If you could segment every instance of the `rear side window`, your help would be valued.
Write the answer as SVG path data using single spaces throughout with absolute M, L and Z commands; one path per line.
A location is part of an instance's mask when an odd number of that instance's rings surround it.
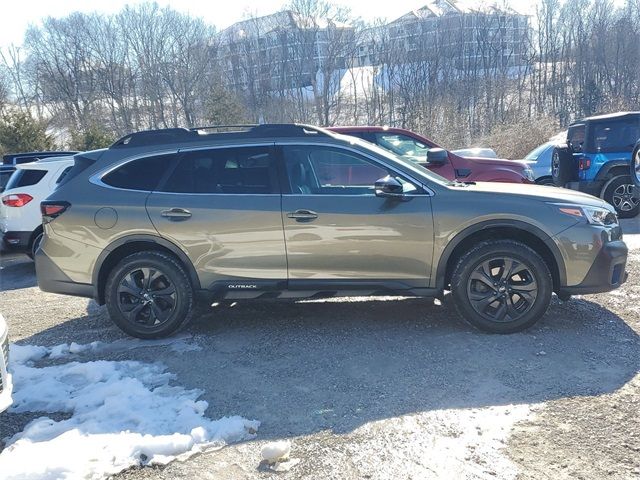
M 279 193 L 277 185 L 277 175 L 273 159 L 269 147 L 247 147 L 204 150 L 183 153 L 177 166 L 170 177 L 159 190 L 165 192 L 184 193 L 219 194 L 262 194 Z
M 101 179 L 106 184 L 113 187 L 132 190 L 149 191 L 156 190 L 160 181 L 170 168 L 175 164 L 176 158 L 176 154 L 163 155 L 148 157 L 128 162 L 109 173 Z
M 63 170 L 56 181 L 56 184 L 60 184 L 65 177 L 73 167 L 71 165 Z
M 569 127 L 567 137 L 568 145 L 572 152 L 579 153 L 583 151 L 583 149 L 585 138 L 586 126 L 583 124 L 577 124 Z
M 58 180 L 58 187 L 65 184 L 85 170 L 95 162 L 95 160 L 79 155 L 74 155 L 74 164 L 68 171 L 65 169 L 66 175 L 64 172 Z
M 610 153 L 617 152 L 631 152 L 636 142 L 640 136 L 640 126 L 637 119 L 631 118 L 602 122 L 594 122 L 590 127 L 588 151 L 593 152 Z
M 7 183 L 6 190 L 31 186 L 36 185 L 46 175 L 47 171 L 45 170 L 41 170 L 17 169 L 13 174 Z

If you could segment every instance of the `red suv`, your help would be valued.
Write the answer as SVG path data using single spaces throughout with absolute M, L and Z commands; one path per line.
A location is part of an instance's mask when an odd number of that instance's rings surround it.
M 375 126 L 339 126 L 327 128 L 332 131 L 361 138 L 377 145 L 403 157 L 414 161 L 450 180 L 496 182 L 527 183 L 535 183 L 533 172 L 526 164 L 513 160 L 462 157 L 443 149 L 430 140 L 414 132 L 399 128 Z

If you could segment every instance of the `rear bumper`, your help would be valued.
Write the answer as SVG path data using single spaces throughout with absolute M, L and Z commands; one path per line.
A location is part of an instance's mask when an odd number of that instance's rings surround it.
M 91 298 L 95 298 L 93 285 L 75 282 L 62 272 L 62 271 L 45 253 L 41 247 L 36 253 L 35 258 L 36 272 L 38 285 L 41 290 L 46 292 L 84 297 Z
M 618 240 L 604 244 L 584 279 L 580 284 L 574 286 L 561 288 L 561 293 L 572 295 L 600 293 L 613 290 L 621 286 L 627 279 L 628 274 L 625 270 L 628 252 L 628 248 L 622 240 Z
M 31 238 L 32 232 L 8 231 L 1 234 L 2 237 L 0 243 L 0 251 L 7 252 L 24 252 L 28 251 Z

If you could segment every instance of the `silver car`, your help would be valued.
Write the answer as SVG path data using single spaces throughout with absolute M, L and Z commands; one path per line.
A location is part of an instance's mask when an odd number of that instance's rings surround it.
M 144 339 L 171 335 L 187 324 L 199 299 L 295 298 L 334 295 L 363 295 L 392 294 L 439 297 L 448 289 L 462 317 L 480 330 L 505 334 L 529 327 L 544 315 L 554 290 L 561 297 L 614 290 L 624 282 L 627 251 L 614 209 L 602 200 L 574 191 L 522 184 L 449 181 L 419 165 L 362 140 L 303 125 L 262 125 L 235 132 L 205 134 L 205 129 L 169 129 L 128 134 L 107 149 L 76 155 L 74 166 L 52 195 L 41 204 L 45 235 L 36 254 L 36 270 L 41 290 L 89 297 L 106 306 L 113 321 L 127 333 Z M 432 148 L 426 156 L 443 154 Z
M 8 372 L 9 351 L 8 328 L 5 320 L 0 313 L 0 412 L 2 412 L 8 408 L 12 403 L 12 381 L 11 376 Z

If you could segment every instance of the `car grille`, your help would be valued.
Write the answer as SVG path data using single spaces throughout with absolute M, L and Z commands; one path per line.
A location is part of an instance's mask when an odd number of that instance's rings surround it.
M 4 368 L 8 369 L 9 353 L 9 343 L 8 336 L 5 336 L 5 337 L 0 346 L 1 353 L 3 361 Z M 4 387 L 2 379 L 2 375 L 0 375 L 0 393 L 3 391 Z

